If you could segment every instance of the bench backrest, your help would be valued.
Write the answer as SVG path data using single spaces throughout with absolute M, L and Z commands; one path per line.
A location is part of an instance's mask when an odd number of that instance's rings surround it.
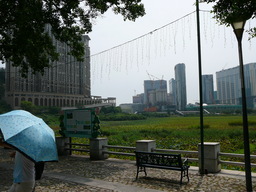
M 181 156 L 180 154 L 168 154 L 148 152 L 135 151 L 136 157 L 136 161 L 137 165 L 147 164 L 154 165 L 166 166 L 173 167 L 182 167 L 182 163 Z

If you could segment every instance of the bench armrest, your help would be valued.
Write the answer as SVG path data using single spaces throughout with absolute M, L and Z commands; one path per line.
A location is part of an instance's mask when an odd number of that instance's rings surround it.
M 185 160 L 184 158 L 183 165 L 188 165 L 188 159 L 186 158 Z

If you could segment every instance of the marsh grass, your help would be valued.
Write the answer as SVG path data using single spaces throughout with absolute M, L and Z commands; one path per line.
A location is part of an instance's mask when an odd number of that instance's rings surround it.
M 149 118 L 145 120 L 127 121 L 101 121 L 101 137 L 108 137 L 108 145 L 129 146 L 135 146 L 137 140 L 142 140 L 147 139 L 156 141 L 157 148 L 164 149 L 198 150 L 198 143 L 200 143 L 200 117 L 173 117 Z M 206 116 L 204 119 L 204 142 L 220 142 L 221 152 L 236 153 L 243 153 L 243 135 L 242 116 Z M 256 129 L 255 116 L 248 116 L 249 122 L 250 142 L 250 146 L 251 154 L 256 154 Z M 75 138 L 74 142 L 89 143 L 88 139 Z M 118 158 L 127 158 L 120 156 L 114 156 Z M 237 170 L 242 168 L 233 168 Z
M 165 118 L 150 118 L 146 120 L 117 122 L 101 122 L 102 137 L 108 137 L 109 143 L 110 145 L 135 146 L 136 140 L 149 139 L 156 140 L 157 148 L 170 149 L 193 150 L 197 150 L 200 142 L 200 117 L 167 117 Z M 243 149 L 243 130 L 242 126 L 232 122 L 236 122 L 242 121 L 242 116 L 208 116 L 204 118 L 204 141 L 209 142 L 220 142 L 222 152 L 237 153 Z M 256 124 L 252 123 L 249 127 L 250 131 L 250 142 L 252 146 L 256 145 Z M 256 116 L 249 116 L 249 122 L 253 122 Z M 251 146 L 251 153 L 256 155 L 256 149 Z
M 148 139 L 156 140 L 157 148 L 167 148 L 189 150 L 197 150 L 198 143 L 200 142 L 200 124 L 199 126 L 200 118 L 198 117 L 166 117 L 162 118 L 149 118 L 145 120 L 127 121 L 101 121 L 101 137 L 107 137 L 110 145 L 131 146 L 135 146 L 137 140 Z M 243 149 L 243 130 L 242 125 L 238 126 L 236 122 L 242 121 L 242 117 L 238 116 L 208 116 L 204 118 L 204 140 L 207 142 L 220 142 L 221 146 L 221 151 L 226 152 L 234 152 Z M 250 142 L 252 145 L 256 144 L 256 124 L 252 123 L 249 127 L 250 131 Z M 256 153 L 256 149 L 251 146 L 252 153 Z M 249 116 L 249 120 L 252 121 L 256 116 Z

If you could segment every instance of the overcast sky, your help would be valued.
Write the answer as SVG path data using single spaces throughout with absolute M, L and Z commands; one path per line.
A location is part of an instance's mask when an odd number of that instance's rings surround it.
M 132 96 L 143 93 L 143 81 L 151 79 L 163 79 L 168 81 L 174 77 L 174 66 L 179 63 L 185 63 L 186 67 L 187 97 L 188 103 L 194 103 L 199 101 L 198 62 L 196 22 L 196 17 L 194 0 L 142 0 L 145 6 L 146 12 L 145 16 L 134 21 L 123 21 L 122 15 L 116 15 L 109 10 L 103 17 L 97 19 L 94 24 L 92 32 L 88 34 L 91 39 L 90 43 L 91 53 L 91 77 L 92 95 L 102 96 L 103 98 L 110 97 L 116 97 L 117 101 L 117 105 L 124 103 L 132 103 Z M 217 71 L 234 67 L 239 64 L 238 57 L 237 42 L 231 27 L 219 26 L 209 12 L 200 12 L 202 61 L 203 74 L 214 74 L 214 83 L 216 82 L 215 75 Z M 248 35 L 244 32 L 243 42 L 244 63 L 256 62 L 256 38 L 248 42 Z M 211 6 L 201 2 L 200 10 L 211 10 Z M 256 21 L 248 21 L 245 27 L 247 29 L 251 26 L 256 26 Z

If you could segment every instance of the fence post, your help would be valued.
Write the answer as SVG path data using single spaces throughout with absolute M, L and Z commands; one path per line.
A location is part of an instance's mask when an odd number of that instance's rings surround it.
M 218 154 L 220 151 L 220 143 L 218 142 L 204 142 L 204 164 L 205 172 L 212 173 L 216 173 L 221 171 L 221 164 L 219 163 Z M 199 166 L 199 171 L 201 168 L 201 143 L 198 144 Z
M 153 151 L 151 150 L 156 148 L 156 141 L 154 140 L 137 140 L 136 143 L 136 151 L 152 152 Z
M 103 160 L 108 158 L 108 154 L 104 154 L 103 151 L 103 146 L 108 144 L 108 142 L 107 138 L 91 138 L 90 141 L 90 159 L 93 160 Z
M 70 155 L 70 151 L 66 150 L 65 151 L 66 144 L 64 143 L 68 143 L 70 142 L 70 138 L 69 137 L 65 137 L 59 136 L 55 138 L 56 144 L 57 149 L 59 157 L 60 156 L 65 156 Z

